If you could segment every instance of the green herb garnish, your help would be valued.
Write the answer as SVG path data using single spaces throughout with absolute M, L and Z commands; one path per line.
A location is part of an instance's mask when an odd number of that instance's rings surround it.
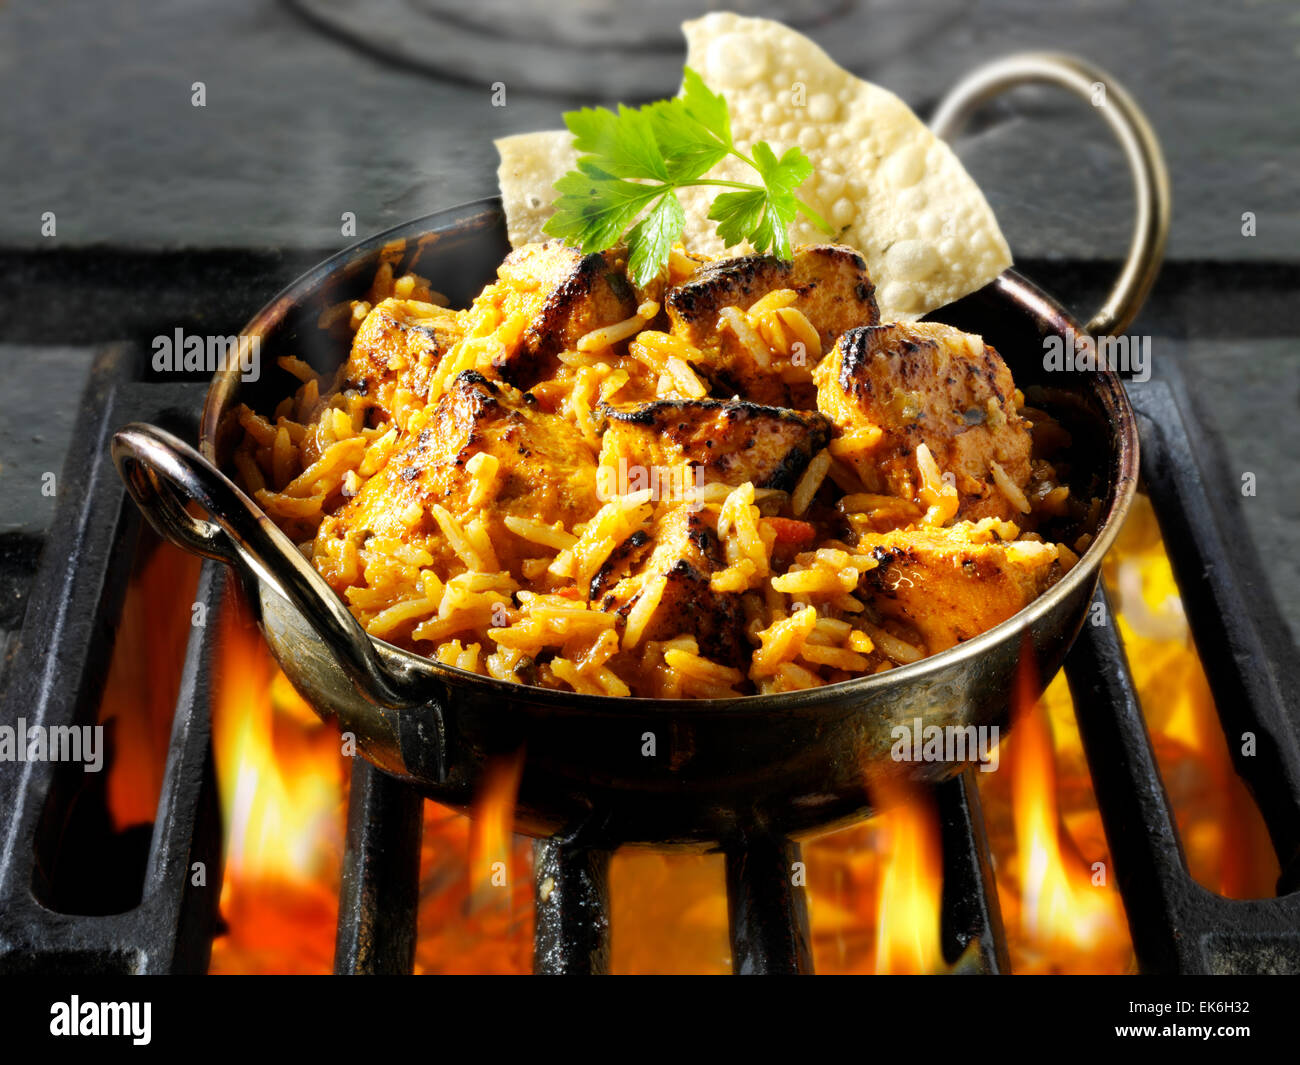
M 629 251 L 629 272 L 635 284 L 646 285 L 667 261 L 672 244 L 681 237 L 686 219 L 675 189 L 710 185 L 731 189 L 714 198 L 708 214 L 728 248 L 747 239 L 757 251 L 791 259 L 787 228 L 799 212 L 827 234 L 834 232 L 820 216 L 793 193 L 812 173 L 813 166 L 799 147 L 791 147 L 779 158 L 766 142 L 754 144 L 751 155 L 744 155 L 733 143 L 726 99 L 710 91 L 696 72 L 687 67 L 680 96 L 631 109 L 586 108 L 563 114 L 579 156 L 576 167 L 555 183 L 559 196 L 543 231 L 580 248 L 584 254 L 606 250 L 625 238 Z M 756 171 L 763 184 L 709 179 L 702 177 L 728 154 L 742 160 Z

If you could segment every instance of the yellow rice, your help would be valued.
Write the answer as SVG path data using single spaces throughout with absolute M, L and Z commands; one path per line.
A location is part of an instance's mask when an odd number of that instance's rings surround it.
M 328 536 L 339 511 L 399 452 L 407 435 L 426 428 L 435 405 L 460 372 L 473 369 L 488 374 L 520 348 L 527 324 L 521 314 L 507 312 L 492 285 L 465 311 L 452 311 L 426 280 L 383 263 L 365 297 L 328 307 L 318 319 L 322 328 L 355 331 L 378 304 L 395 299 L 415 318 L 454 320 L 460 336 L 431 374 L 426 397 L 395 389 L 389 419 L 375 422 L 366 398 L 343 388 L 342 371 L 324 376 L 296 356 L 278 360 L 299 386 L 268 415 L 241 407 L 231 414 L 238 441 L 230 461 L 237 478 L 339 592 L 368 632 L 457 668 L 511 683 L 537 683 L 593 695 L 709 698 L 804 689 L 917 661 L 926 654 L 913 633 L 879 618 L 857 593 L 862 575 L 879 564 L 824 531 L 827 510 L 883 528 L 948 524 L 957 513 L 957 491 L 923 443 L 916 448 L 917 500 L 868 492 L 852 465 L 880 444 L 881 431 L 873 426 L 837 438 L 814 455 L 789 494 L 747 484 L 705 484 L 696 501 L 715 525 L 725 564 L 708 579 L 712 592 L 737 595 L 752 653 L 744 668 L 711 660 L 688 632 L 666 639 L 646 638 L 668 584 L 662 574 L 648 577 L 622 619 L 589 598 L 591 580 L 618 546 L 637 530 L 648 530 L 663 511 L 650 490 L 612 497 L 575 528 L 507 513 L 494 534 L 488 517 L 500 487 L 498 458 L 483 451 L 466 462 L 475 514 L 461 521 L 439 502 L 411 503 L 397 517 L 409 530 L 404 536 Z M 708 395 L 705 352 L 664 330 L 660 301 L 646 298 L 629 318 L 587 333 L 559 355 L 558 375 L 532 389 L 579 429 L 595 455 L 601 445 L 599 405 L 632 393 L 694 400 Z M 823 351 L 817 330 L 797 306 L 797 292 L 783 288 L 746 306 L 721 309 L 720 324 L 762 365 L 789 382 L 806 381 Z M 1020 513 L 1060 514 L 1069 501 L 1068 488 L 1048 482 L 1031 499 L 994 463 L 991 470 L 998 488 Z M 1078 557 L 1066 547 L 1023 539 L 1016 524 L 985 519 L 973 534 L 1002 540 L 1026 557 L 1049 550 L 1067 569 Z M 783 521 L 814 520 L 819 538 L 777 558 Z M 679 245 L 673 248 L 662 282 L 679 285 L 702 263 Z M 504 570 L 497 555 L 503 537 L 529 546 L 515 573 Z

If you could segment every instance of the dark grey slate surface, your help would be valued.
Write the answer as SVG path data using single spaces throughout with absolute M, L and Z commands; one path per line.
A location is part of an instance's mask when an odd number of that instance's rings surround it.
M 45 531 L 52 517 L 55 498 L 42 492 L 44 473 L 53 472 L 57 477 L 61 474 L 80 399 L 96 349 L 87 347 L 40 347 L 0 344 L 0 373 L 6 385 L 0 390 L 0 536 L 18 533 L 36 536 Z
M 311 247 L 340 243 L 339 214 L 356 211 L 359 235 L 494 190 L 495 135 L 556 126 L 569 101 L 510 90 L 506 108 L 491 107 L 491 82 L 518 83 L 517 72 L 485 65 L 465 85 L 398 68 L 320 32 L 284 5 L 260 0 L 69 0 L 56 4 L 17 0 L 0 7 L 0 156 L 7 166 L 0 212 L 0 247 L 38 247 L 41 212 L 56 211 L 61 245 L 109 242 L 142 247 Z M 1085 0 L 1059 8 L 1023 0 L 975 4 L 945 0 L 845 0 L 843 14 L 809 30 L 836 58 L 897 92 L 925 115 L 949 84 L 984 58 L 1030 47 L 1074 50 L 1110 69 L 1148 109 L 1168 153 L 1177 204 L 1170 254 L 1179 259 L 1260 260 L 1294 257 L 1300 242 L 1300 110 L 1295 106 L 1300 27 L 1295 6 L 1275 1 L 1228 5 L 1201 0 L 1175 4 Z M 963 139 L 959 149 L 993 202 L 1018 257 L 1105 258 L 1124 249 L 1129 221 L 1128 182 L 1102 123 L 1087 107 L 1050 90 L 1027 89 L 991 109 L 983 133 Z M 638 5 L 638 16 L 670 41 L 678 10 L 706 4 Z M 207 85 L 207 108 L 190 106 L 190 85 L 200 79 Z M 1241 212 L 1258 214 L 1258 236 L 1240 237 Z M 661 92 L 676 89 L 668 72 Z
M 1269 574 L 1271 587 L 1296 642 L 1300 643 L 1300 516 L 1300 364 L 1296 340 L 1280 339 L 1243 340 L 1233 339 L 1176 341 L 1160 338 L 1153 341 L 1153 360 L 1177 359 L 1191 387 L 1196 390 L 1196 403 L 1222 448 L 1226 469 L 1224 483 L 1209 485 L 1214 492 L 1237 497 L 1251 537 Z M 1242 475 L 1254 474 L 1254 496 L 1243 495 Z

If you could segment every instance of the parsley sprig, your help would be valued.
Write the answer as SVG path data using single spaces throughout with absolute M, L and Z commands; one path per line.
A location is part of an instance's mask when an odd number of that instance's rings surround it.
M 620 104 L 616 113 L 605 108 L 586 108 L 563 115 L 579 156 L 576 166 L 555 183 L 559 196 L 543 231 L 591 253 L 606 250 L 625 238 L 628 247 L 630 276 L 639 285 L 647 284 L 667 261 L 672 244 L 681 237 L 687 219 L 675 190 L 696 186 L 718 186 L 731 190 L 716 195 L 707 214 L 728 248 L 747 239 L 758 252 L 791 258 L 787 229 L 799 212 L 829 235 L 834 230 L 793 192 L 812 174 L 813 166 L 799 147 L 790 147 L 780 158 L 766 142 L 756 143 L 748 156 L 734 145 L 726 99 L 711 92 L 696 72 L 687 67 L 680 96 L 631 109 Z M 729 154 L 747 163 L 758 175 L 762 184 L 704 178 L 705 174 Z

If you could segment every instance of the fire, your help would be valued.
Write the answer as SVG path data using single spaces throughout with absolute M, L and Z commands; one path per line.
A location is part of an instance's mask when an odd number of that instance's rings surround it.
M 470 856 L 471 904 L 476 907 L 509 901 L 509 894 L 500 890 L 511 884 L 511 854 L 514 809 L 523 765 L 523 751 L 510 756 L 494 758 L 486 764 L 473 809 L 470 837 Z
M 931 973 L 947 971 L 940 940 L 942 893 L 942 841 L 938 813 L 929 795 L 912 788 L 877 782 L 871 792 L 881 812 L 865 823 L 814 839 L 802 847 L 808 874 L 808 889 L 815 971 L 828 974 Z
M 1062 825 L 1059 806 L 1057 768 L 1051 726 L 1037 696 L 1037 681 L 1032 642 L 1026 633 L 1021 653 L 1013 712 L 1016 727 L 1007 744 L 1006 759 L 1009 764 L 1019 884 L 1018 926 L 1033 952 L 1051 969 L 1088 971 L 1111 953 L 1123 958 L 1129 945 L 1119 894 L 1110 888 L 1106 862 L 1087 863 Z
M 99 710 L 99 721 L 112 727 L 113 756 L 107 771 L 107 803 L 115 831 L 153 821 L 161 788 L 186 647 L 192 629 L 190 607 L 199 572 L 199 558 L 158 540 L 148 529 L 142 534 L 138 557 L 114 633 L 114 649 Z M 179 592 L 187 597 L 178 603 L 171 597 Z
M 877 816 L 880 832 L 876 840 L 887 857 L 881 875 L 876 918 L 875 973 L 926 974 L 940 971 L 943 966 L 940 932 L 942 893 L 942 852 L 937 813 L 928 795 L 911 789 L 893 794 L 877 789 L 877 797 L 884 809 Z
M 1280 870 L 1265 826 L 1247 789 L 1236 774 L 1205 674 L 1194 648 L 1169 559 L 1164 552 L 1159 527 L 1148 498 L 1139 496 L 1104 569 L 1117 610 L 1117 624 L 1139 689 L 1159 768 L 1172 802 L 1189 869 L 1200 885 L 1231 898 L 1272 897 Z
M 615 853 L 610 868 L 611 971 L 621 974 L 728 974 L 731 970 L 727 902 L 722 886 L 725 881 L 725 861 L 721 854 L 672 854 L 629 848 Z
M 216 681 L 212 732 L 228 838 L 221 911 L 230 931 L 214 945 L 214 972 L 327 972 L 332 965 L 349 768 L 335 730 L 321 724 L 280 675 L 255 628 L 223 619 L 221 665 Z M 1007 739 L 999 772 L 977 775 L 1013 967 L 1016 972 L 1126 972 L 1135 962 L 1067 686 L 1060 675 L 1035 702 L 1032 658 L 1025 658 L 1015 731 Z M 1176 588 L 1149 506 L 1141 497 L 1105 572 L 1167 790 L 1172 798 L 1192 874 L 1207 887 L 1236 897 L 1271 896 L 1278 868 L 1261 821 L 1231 764 L 1205 679 L 1176 602 Z M 940 952 L 941 852 L 938 815 L 925 796 L 878 796 L 884 811 L 867 822 L 804 844 L 816 970 L 825 973 L 936 972 L 946 968 Z M 425 805 L 416 972 L 521 973 L 531 969 L 533 908 L 531 843 L 512 834 L 512 812 L 523 762 L 520 754 L 490 763 L 470 818 L 428 801 Z M 724 972 L 729 968 L 726 904 L 721 856 L 625 850 L 611 864 L 612 970 L 621 973 Z
M 221 910 L 232 933 L 215 941 L 212 971 L 329 972 L 332 964 L 343 837 L 346 772 L 337 733 L 320 722 L 277 670 L 256 629 L 233 610 L 227 610 L 218 637 L 218 675 L 213 710 L 213 745 L 226 838 Z M 278 946 L 293 946 L 281 969 L 266 970 L 264 958 Z
M 1007 743 L 1008 771 L 980 776 L 979 783 L 1014 970 L 1126 973 L 1135 965 L 1114 880 L 1114 871 L 1065 677 L 1056 676 L 1031 714 L 1022 715 Z M 1119 628 L 1162 776 L 1174 810 L 1191 874 L 1205 887 L 1233 897 L 1270 897 L 1279 868 L 1261 818 L 1232 766 L 1204 673 L 1192 642 L 1150 500 L 1140 494 L 1103 571 Z M 1017 769 L 1017 750 L 1029 760 Z
M 342 756 L 338 732 L 320 721 L 276 666 L 259 633 L 246 618 L 230 610 L 219 629 L 219 665 L 214 690 L 213 743 L 226 837 L 221 912 L 229 931 L 214 941 L 212 973 L 326 973 L 332 971 L 346 818 L 346 795 L 350 761 Z M 523 974 L 531 969 L 532 897 L 529 842 L 512 834 L 512 814 L 523 760 L 519 755 L 489 762 L 473 819 L 426 801 L 421 850 L 421 885 L 415 972 Z
M 530 973 L 532 965 L 533 909 L 532 905 L 531 842 L 520 836 L 511 837 L 505 860 L 509 878 L 503 886 L 487 887 L 493 894 L 487 902 L 475 890 L 469 861 L 473 823 L 468 817 L 436 803 L 426 802 L 425 813 L 415 972 L 419 974 L 472 974 L 513 975 Z
M 226 861 L 231 873 L 294 880 L 317 876 L 327 860 L 320 839 L 336 836 L 328 811 L 342 803 L 340 767 L 312 756 L 320 746 L 309 742 L 296 750 L 284 741 L 276 743 L 273 714 L 246 714 L 234 727 L 223 731 L 218 743 L 219 757 L 236 769 L 233 782 L 222 789 L 230 798 L 226 810 L 231 830 Z M 299 698 L 281 677 L 271 682 L 273 713 L 286 705 L 301 708 Z M 232 687 L 239 698 L 240 690 L 263 678 L 247 670 Z

